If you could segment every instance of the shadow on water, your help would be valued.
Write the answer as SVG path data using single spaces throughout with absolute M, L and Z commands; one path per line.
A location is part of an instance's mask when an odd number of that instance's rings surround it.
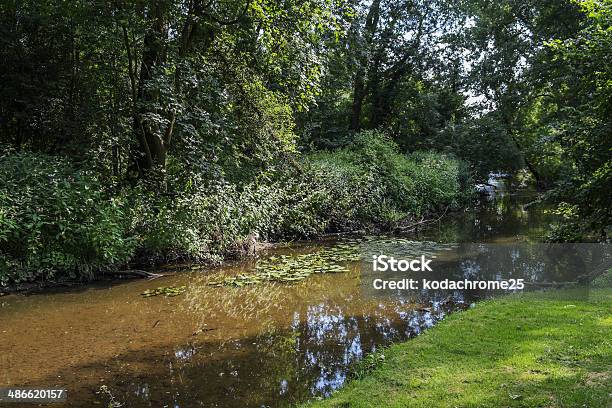
M 110 400 L 129 407 L 282 407 L 313 398 L 324 397 L 343 385 L 350 376 L 352 365 L 366 354 L 417 335 L 454 310 L 466 308 L 474 300 L 489 295 L 483 292 L 433 291 L 403 296 L 370 296 L 364 289 L 365 274 L 361 262 L 346 262 L 347 272 L 316 274 L 293 284 L 265 283 L 244 287 L 214 287 L 207 284 L 217 276 L 235 276 L 253 272 L 253 263 L 237 263 L 218 268 L 206 275 L 196 272 L 172 275 L 153 281 L 138 281 L 110 287 L 100 286 L 79 291 L 0 298 L 0 386 L 50 386 L 68 389 L 68 407 L 108 406 Z M 517 253 L 501 247 L 538 241 L 550 219 L 541 207 L 524 208 L 524 204 L 534 197 L 504 194 L 496 196 L 457 216 L 409 238 L 426 242 L 454 243 L 469 254 L 477 253 L 477 264 L 466 262 L 465 255 L 440 257 L 438 273 L 458 277 L 477 276 L 479 270 L 500 270 L 502 263 L 508 274 L 526 275 L 539 280 L 558 279 L 558 274 L 536 266 L 538 255 L 527 248 Z M 160 285 L 187 287 L 181 296 L 143 298 L 140 293 Z M 333 242 L 317 242 L 271 253 L 295 256 L 335 246 Z M 562 279 L 573 279 L 578 268 L 570 259 L 564 264 L 563 254 L 551 254 L 565 269 L 575 271 Z M 483 251 L 469 246 L 474 242 L 501 244 L 498 255 L 493 249 Z M 371 238 L 375 244 L 387 238 Z
M 488 243 L 497 242 L 540 242 L 544 239 L 547 228 L 554 219 L 553 215 L 548 212 L 550 208 L 542 204 L 533 205 L 532 203 L 536 196 L 530 192 L 504 193 L 499 193 L 481 197 L 474 206 L 467 209 L 461 215 L 441 220 L 438 225 L 423 231 L 417 236 L 421 239 L 443 242 L 484 242 Z

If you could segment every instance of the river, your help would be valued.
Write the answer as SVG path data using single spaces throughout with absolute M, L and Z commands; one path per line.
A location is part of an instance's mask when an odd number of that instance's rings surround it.
M 0 298 L 0 386 L 47 387 L 67 389 L 69 407 L 115 406 L 136 407 L 282 407 L 313 398 L 325 397 L 345 383 L 355 362 L 381 347 L 416 336 L 454 310 L 466 308 L 484 294 L 446 298 L 433 294 L 429 298 L 373 297 L 363 296 L 359 262 L 345 262 L 347 272 L 316 274 L 293 284 L 265 283 L 240 287 L 216 287 L 208 284 L 213 277 L 252 273 L 256 263 L 283 256 L 299 260 L 299 254 L 313 253 L 339 245 L 342 240 L 328 239 L 271 250 L 256 260 L 232 262 L 217 268 L 187 271 L 152 280 L 92 284 L 81 288 L 29 295 L 11 295 Z M 470 209 L 447 217 L 440 222 L 410 236 L 410 240 L 443 243 L 521 243 L 539 241 L 551 219 L 541 206 L 532 206 L 525 210 L 522 205 L 534 199 L 532 193 L 491 195 Z M 159 287 L 186 287 L 178 296 L 141 296 L 143 292 Z

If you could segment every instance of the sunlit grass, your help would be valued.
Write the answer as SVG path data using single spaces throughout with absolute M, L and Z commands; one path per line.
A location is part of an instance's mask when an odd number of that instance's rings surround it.
M 311 402 L 314 407 L 584 407 L 610 407 L 612 391 L 612 329 L 609 324 L 612 311 L 612 289 L 598 289 L 589 293 L 565 291 L 552 294 L 531 294 L 512 296 L 480 303 L 470 310 L 452 315 L 446 320 L 416 339 L 391 347 L 384 351 L 385 361 L 368 375 L 351 383 L 327 400 Z

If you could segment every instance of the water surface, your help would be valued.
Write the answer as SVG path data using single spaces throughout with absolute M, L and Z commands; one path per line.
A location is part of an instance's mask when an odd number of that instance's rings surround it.
M 313 398 L 325 397 L 345 383 L 354 363 L 370 353 L 393 342 L 405 340 L 429 328 L 451 311 L 468 307 L 480 294 L 452 296 L 433 292 L 424 298 L 400 297 L 378 298 L 363 295 L 359 262 L 346 262 L 347 273 L 315 274 L 295 284 L 266 283 L 242 288 L 208 286 L 208 281 L 218 276 L 252 273 L 256 261 L 230 263 L 219 268 L 175 274 L 151 281 L 134 281 L 118 284 L 97 284 L 74 290 L 26 296 L 13 295 L 0 298 L 0 386 L 62 387 L 68 390 L 68 407 L 108 406 L 109 402 L 128 407 L 282 407 Z M 532 200 L 533 196 L 504 194 L 490 197 L 475 207 L 415 233 L 408 239 L 444 243 L 486 242 L 491 243 L 520 243 L 538 241 L 551 218 L 539 207 L 523 208 L 523 204 Z M 272 251 L 263 257 L 307 253 L 338 244 L 335 240 L 324 240 Z M 161 286 L 184 286 L 186 293 L 173 297 L 158 296 L 147 298 L 140 295 L 143 291 Z

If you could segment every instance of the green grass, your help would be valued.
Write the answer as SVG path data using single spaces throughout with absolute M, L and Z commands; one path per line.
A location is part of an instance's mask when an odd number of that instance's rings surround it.
M 362 378 L 351 382 L 328 399 L 304 405 L 315 407 L 527 407 L 612 407 L 612 289 L 596 289 L 587 294 L 568 291 L 551 292 L 547 294 L 528 294 L 511 296 L 479 303 L 470 310 L 452 315 L 438 325 L 417 338 L 385 349 L 383 362 Z

